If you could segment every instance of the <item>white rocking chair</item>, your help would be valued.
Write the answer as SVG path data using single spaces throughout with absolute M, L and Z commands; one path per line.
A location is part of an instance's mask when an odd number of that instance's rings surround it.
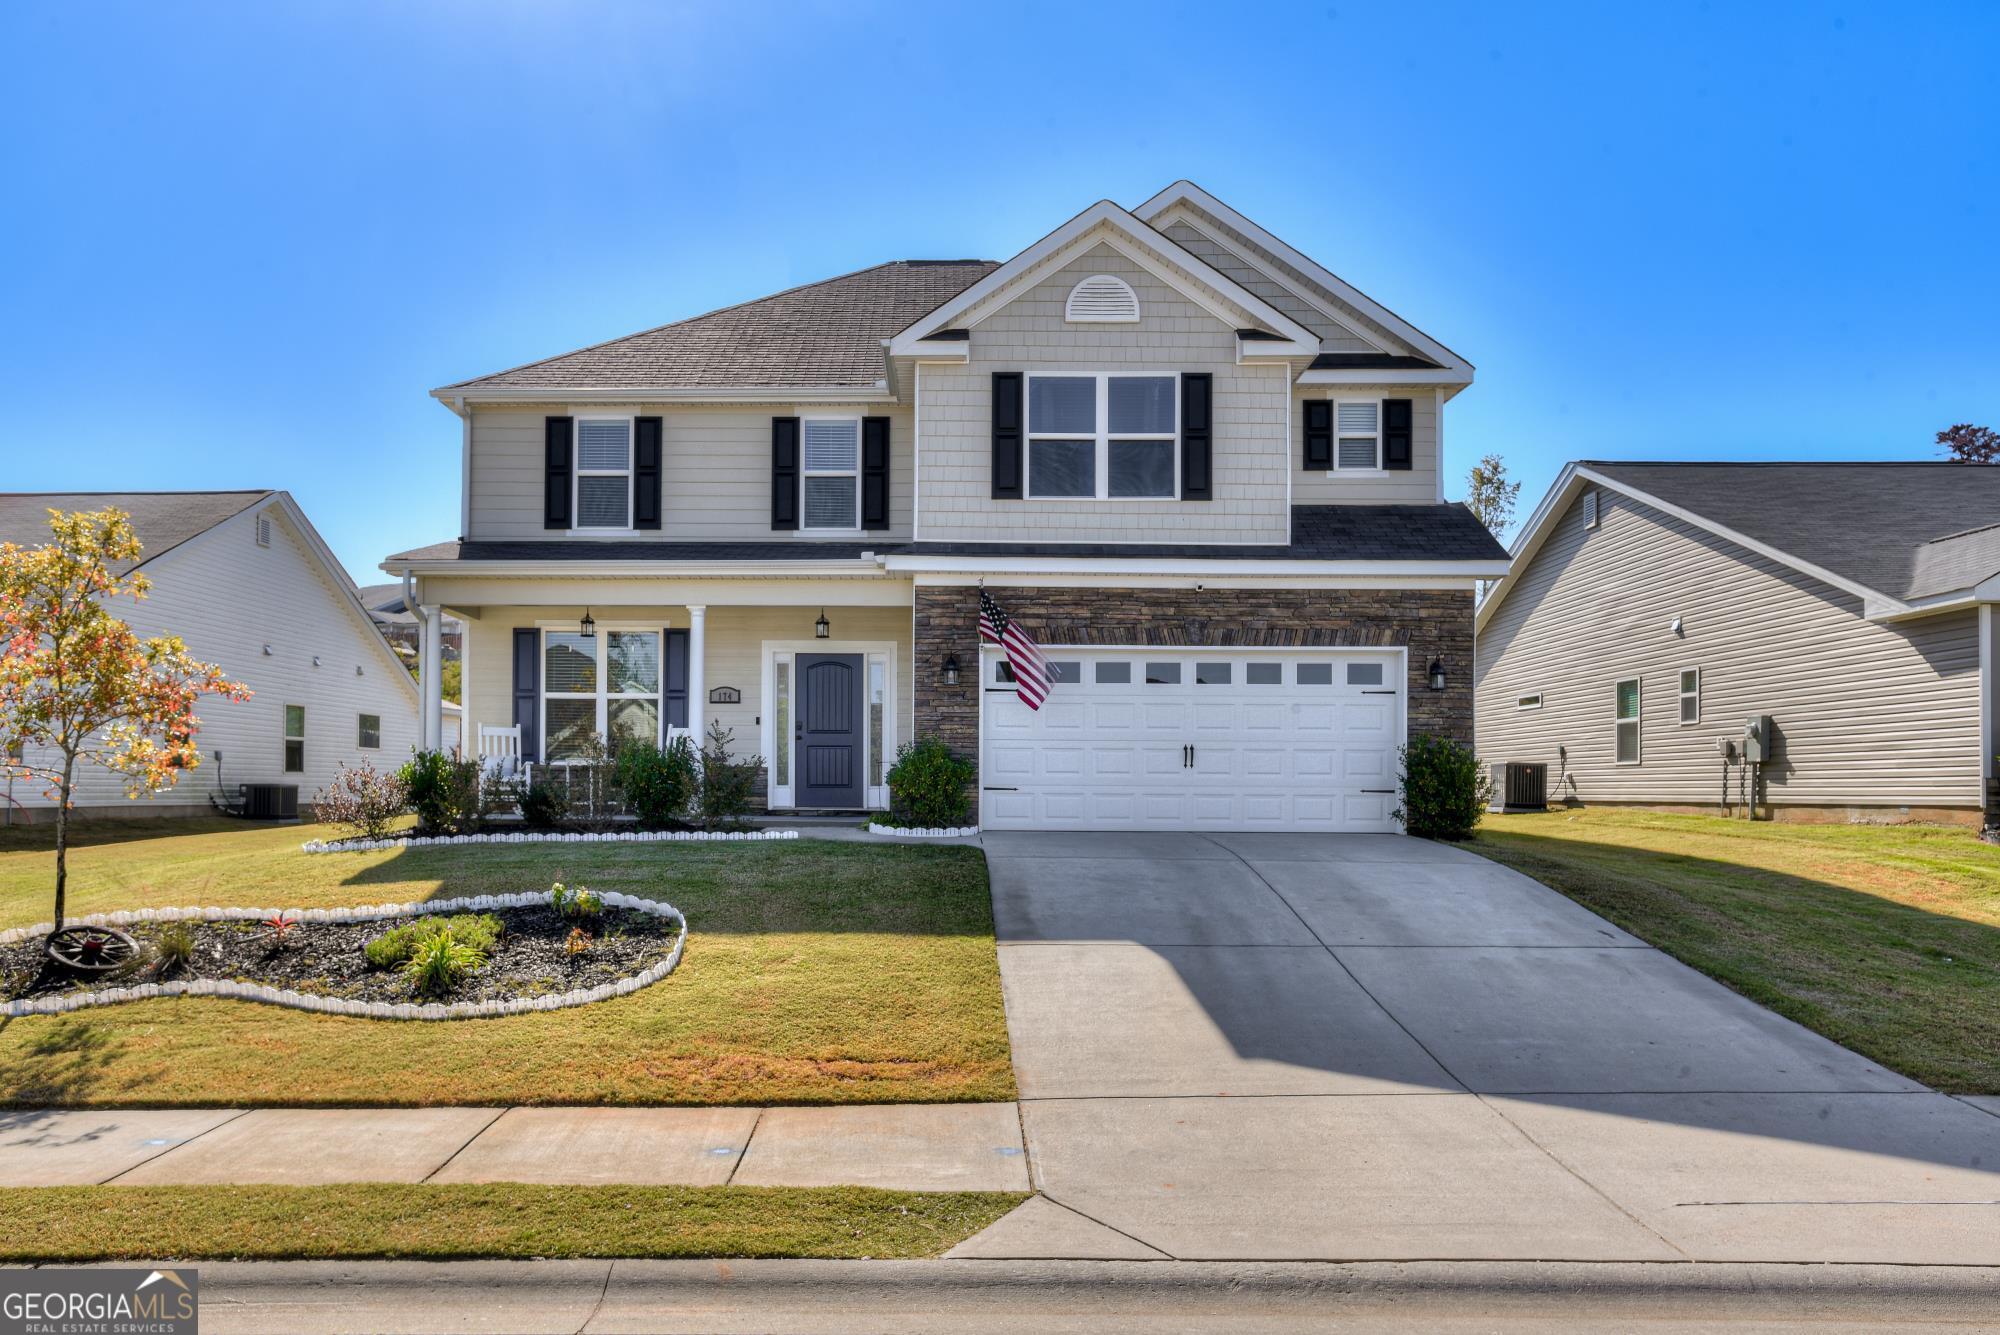
M 483 783 L 502 783 L 518 780 L 524 784 L 529 782 L 529 765 L 521 759 L 521 730 L 519 725 L 504 727 L 480 725 L 478 741 L 478 758 Z

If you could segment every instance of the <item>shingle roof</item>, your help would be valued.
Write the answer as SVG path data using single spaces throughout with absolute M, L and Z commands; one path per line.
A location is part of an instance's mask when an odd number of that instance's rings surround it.
M 981 260 L 902 260 L 879 265 L 493 374 L 444 387 L 448 390 L 496 389 L 672 389 L 796 387 L 869 388 L 886 375 L 881 343 L 999 267 L 997 262 Z
M 1506 560 L 1505 549 L 1461 503 L 1437 505 L 1298 505 L 1292 509 L 1292 542 L 1282 545 L 1162 544 L 1137 545 L 892 542 L 845 544 L 793 541 L 748 542 L 452 541 L 401 553 L 390 561 L 574 561 L 639 560 L 684 561 L 855 560 L 865 552 L 888 555 L 1092 558 L 1371 561 L 1417 560 L 1438 561 Z
M 164 492 L 0 493 L 0 542 L 13 542 L 22 546 L 41 546 L 49 540 L 47 510 L 91 511 L 114 507 L 128 514 L 143 548 L 141 558 L 116 572 L 121 574 L 142 565 L 274 494 L 270 489 L 215 492 Z
M 1963 588 L 2000 570 L 2000 467 L 1947 462 L 1705 463 L 1585 461 L 1581 465 L 1868 589 L 1905 601 Z

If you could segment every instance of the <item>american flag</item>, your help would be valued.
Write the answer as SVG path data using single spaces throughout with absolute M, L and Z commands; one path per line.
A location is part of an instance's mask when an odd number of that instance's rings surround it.
M 982 639 L 1002 648 L 1013 670 L 1019 701 L 1037 711 L 1049 693 L 1050 681 L 1048 661 L 1034 640 L 1006 615 L 986 591 L 981 589 L 979 629 Z

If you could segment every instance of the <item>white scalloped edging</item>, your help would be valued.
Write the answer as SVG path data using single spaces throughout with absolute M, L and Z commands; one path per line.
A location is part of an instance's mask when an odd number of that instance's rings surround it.
M 583 843 L 632 843 L 700 841 L 758 841 L 798 839 L 798 830 L 750 830 L 746 831 L 627 831 L 580 833 L 493 832 L 454 836 L 416 836 L 385 840 L 308 841 L 302 845 L 302 852 L 311 854 L 421 847 L 443 847 L 470 844 Z
M 627 995 L 660 980 L 677 968 L 687 939 L 685 915 L 669 904 L 608 891 L 600 897 L 606 906 L 631 909 L 674 921 L 680 933 L 666 958 L 632 977 L 588 989 L 517 1000 L 449 1003 L 387 1003 L 334 998 L 230 980 L 203 979 L 142 985 L 74 995 L 10 1001 L 0 1005 L 0 1017 L 59 1014 L 91 1007 L 180 995 L 228 997 L 320 1013 L 364 1018 L 426 1021 L 497 1017 L 573 1007 Z M 68 919 L 65 924 L 120 927 L 148 921 L 264 921 L 281 913 L 307 924 L 369 921 L 475 910 L 547 906 L 547 892 L 480 896 L 422 903 L 300 909 L 193 907 L 124 911 Z M 11 944 L 53 931 L 51 922 L 0 931 L 0 944 Z
M 971 837 L 980 834 L 979 826 L 921 828 L 889 826 L 871 822 L 867 828 L 872 834 L 915 839 L 938 839 Z

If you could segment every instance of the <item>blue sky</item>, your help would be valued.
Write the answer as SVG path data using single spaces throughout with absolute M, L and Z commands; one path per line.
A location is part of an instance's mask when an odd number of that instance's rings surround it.
M 457 532 L 458 427 L 428 388 L 889 258 L 1008 256 L 1101 196 L 1132 206 L 1179 176 L 1195 180 L 1474 361 L 1479 381 L 1447 409 L 1449 492 L 1480 453 L 1499 452 L 1524 483 L 1524 513 L 1567 458 L 1926 458 L 1937 429 L 1963 419 L 2000 425 L 2000 124 L 1989 88 L 2000 6 L 1478 5 L 1251 7 L 1203 4 L 950 6 L 433 3 L 15 4 L 0 10 L 3 264 L 1 485 L 11 489 L 288 487 L 363 582 L 385 554 Z

